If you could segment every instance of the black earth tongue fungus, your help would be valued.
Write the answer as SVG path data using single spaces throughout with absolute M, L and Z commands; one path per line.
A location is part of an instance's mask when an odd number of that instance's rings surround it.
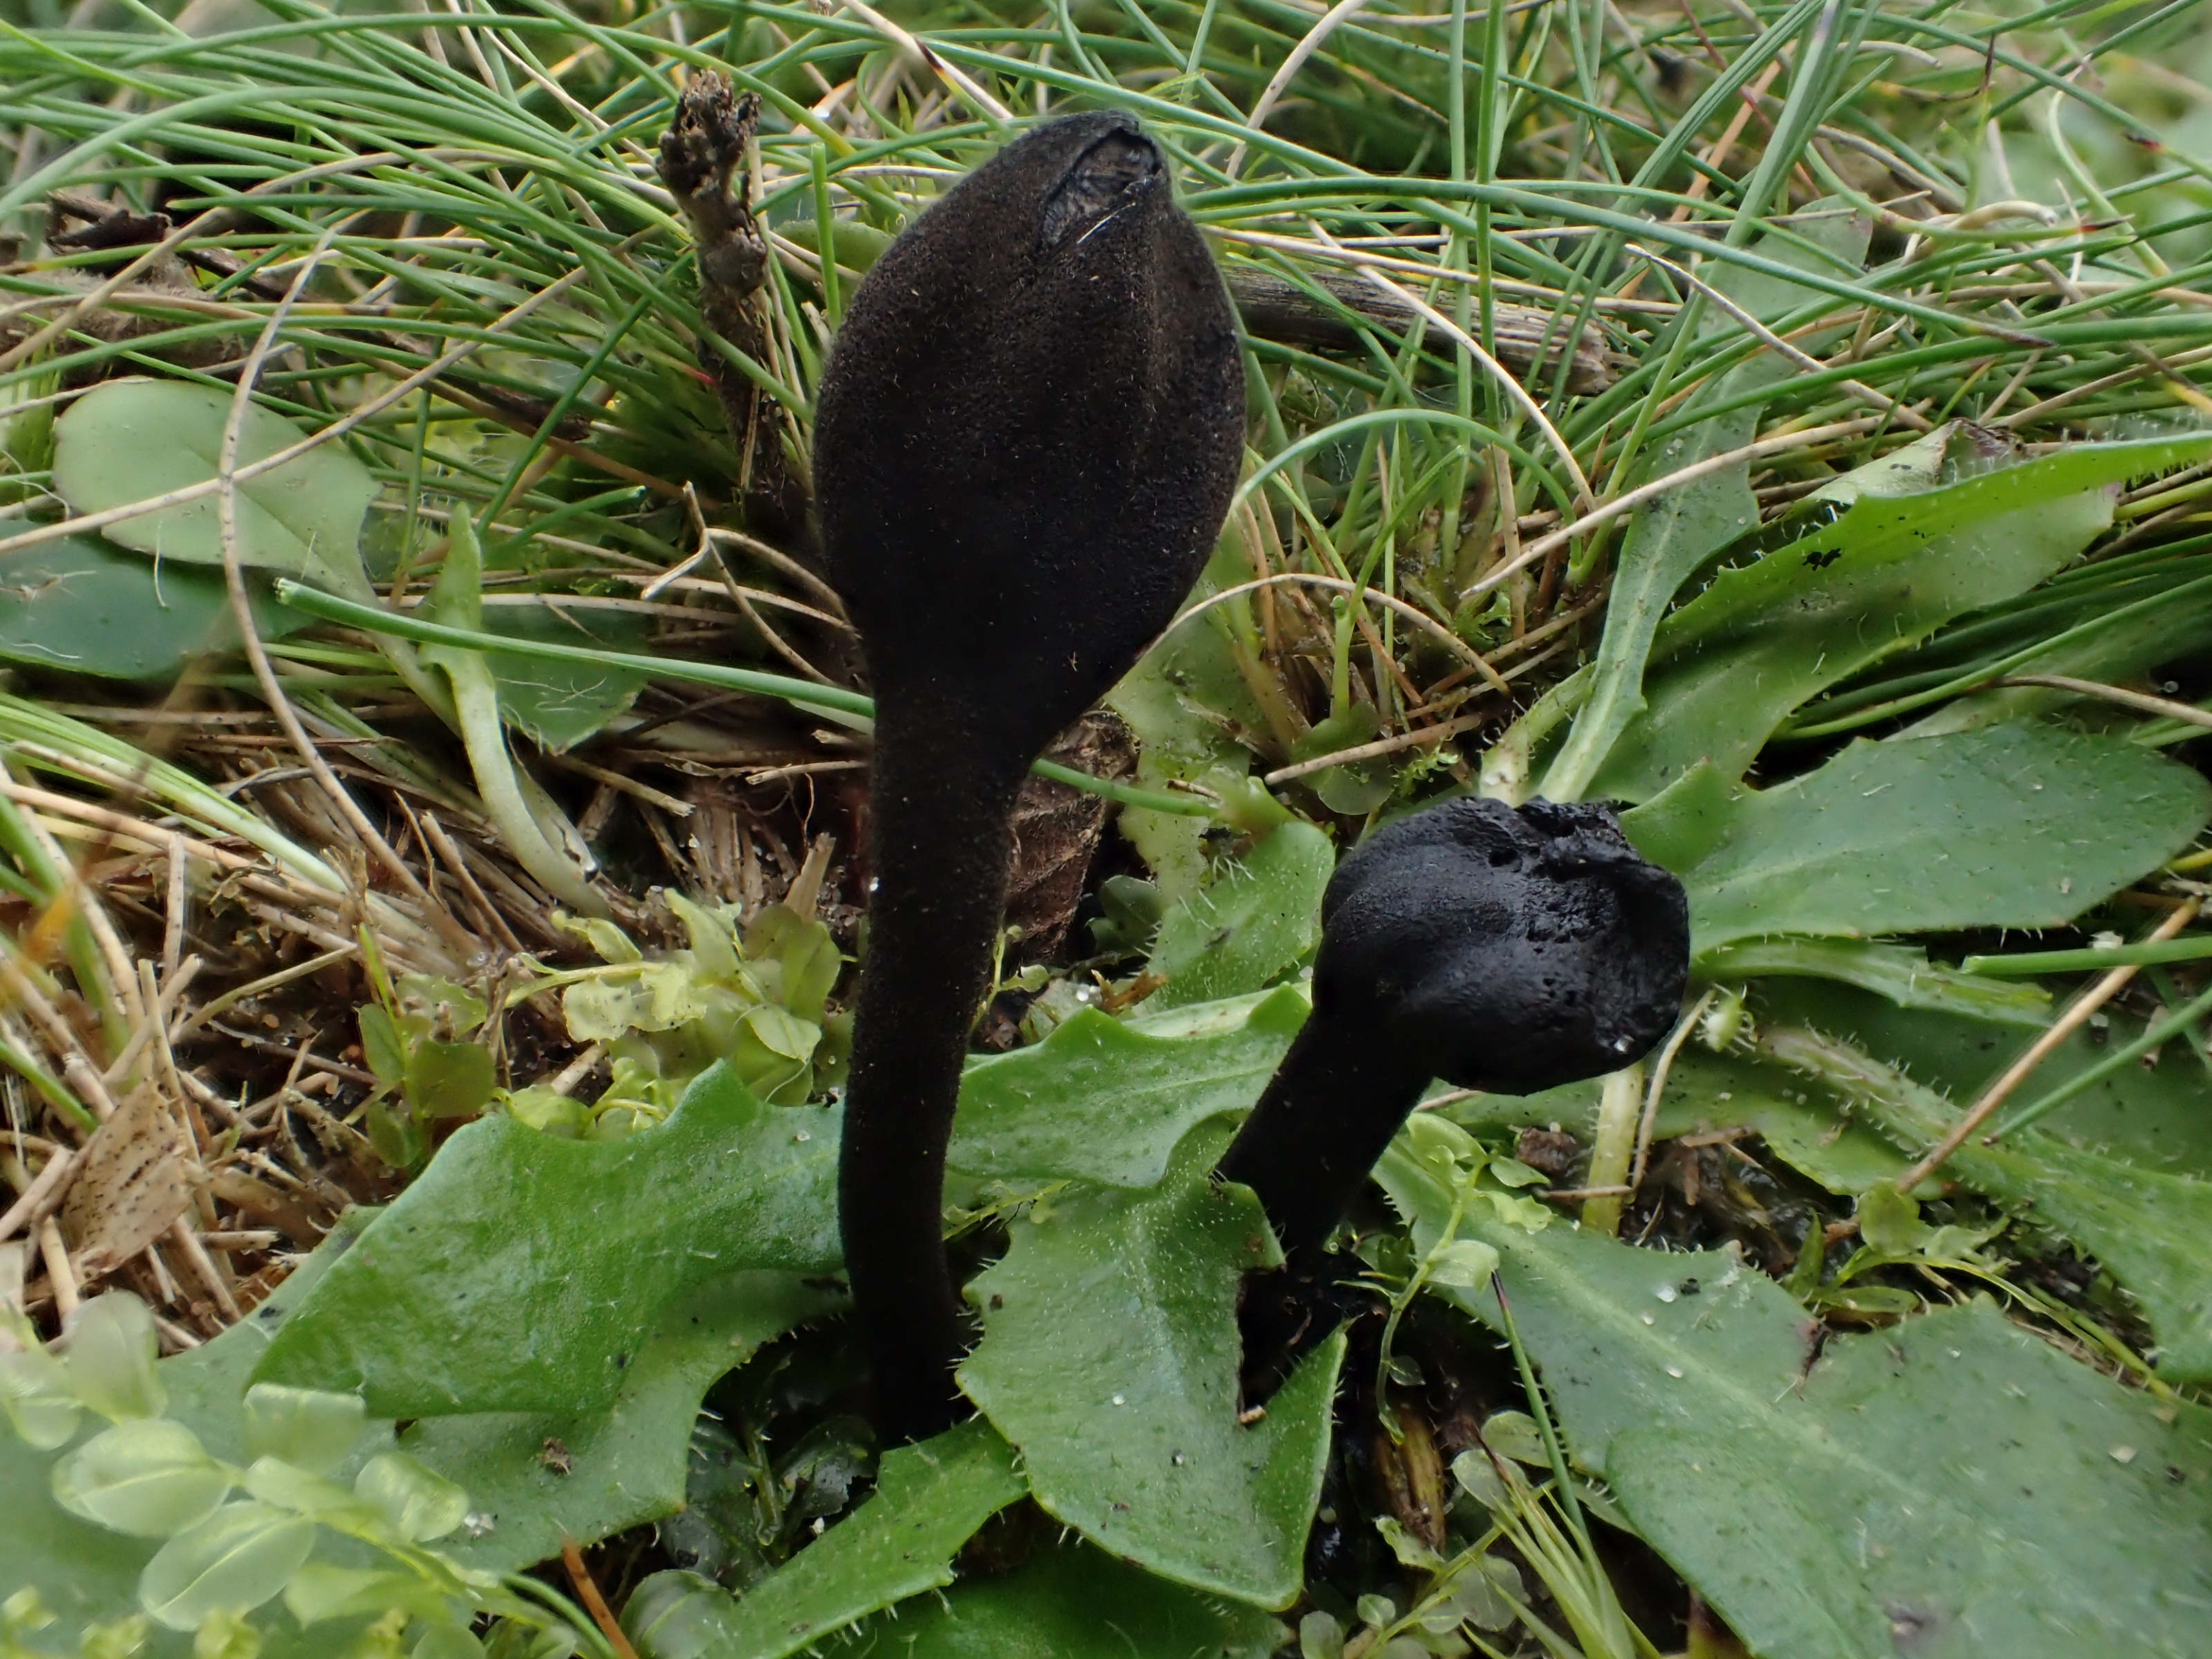
M 1637 854 L 1603 807 L 1461 798 L 1391 823 L 1343 860 L 1327 888 L 1313 987 L 1314 1011 L 1216 1172 L 1255 1189 L 1285 1252 L 1283 1269 L 1248 1280 L 1242 1314 L 1246 1398 L 1265 1399 L 1303 1352 L 1329 1334 L 1349 1305 L 1324 1246 L 1429 1081 L 1521 1095 L 1617 1070 L 1638 1060 L 1670 1029 L 1679 1012 L 1688 964 L 1687 905 L 1680 882 Z
M 1205 241 L 1176 203 L 1160 151 L 1129 116 L 1102 112 L 1037 126 L 957 185 L 891 246 L 854 295 L 818 395 L 814 461 L 827 570 L 860 634 L 877 702 L 870 811 L 873 888 L 841 1152 L 840 1206 L 846 1258 L 872 1373 L 877 1428 L 886 1440 L 922 1438 L 963 1414 L 953 1375 L 968 1336 L 941 1240 L 944 1164 L 969 1027 L 986 988 L 1009 859 L 1014 795 L 1031 759 L 1126 672 L 1193 585 L 1219 532 L 1241 460 L 1245 393 L 1234 314 Z

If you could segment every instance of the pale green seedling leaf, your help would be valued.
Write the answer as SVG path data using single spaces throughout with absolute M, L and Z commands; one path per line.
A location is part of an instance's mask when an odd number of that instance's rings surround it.
M 158 1622 L 172 1630 L 191 1631 L 210 1613 L 251 1610 L 277 1595 L 314 1547 L 317 1529 L 313 1522 L 251 1499 L 224 1504 L 196 1526 L 169 1540 L 147 1564 L 138 1581 L 141 1606 Z
M 744 1268 L 827 1273 L 840 1262 L 834 1193 L 838 1109 L 766 1107 L 719 1066 L 696 1081 L 668 1122 L 614 1143 L 557 1139 L 500 1115 L 464 1127 L 283 1325 L 256 1371 L 258 1379 L 362 1394 L 374 1414 L 411 1418 L 485 1411 L 586 1412 L 608 1405 L 661 1310 L 686 1291 Z
M 71 1513 L 113 1531 L 136 1537 L 167 1538 L 195 1525 L 210 1515 L 229 1492 L 231 1474 L 209 1455 L 190 1428 L 167 1419 L 134 1419 L 121 1422 L 98 1435 L 55 1465 L 51 1486 L 56 1502 Z
M 1334 866 L 1334 850 L 1325 834 L 1300 820 L 1272 830 L 1244 855 L 1220 869 L 1209 884 L 1169 911 L 1162 921 L 1147 970 L 1169 981 L 1151 1000 L 1160 1007 L 1228 997 L 1261 988 L 1294 966 L 1319 940 L 1319 903 Z
M 1303 1554 L 1328 1449 L 1329 1406 L 1343 1344 L 1335 1337 L 1309 1357 L 1254 1424 L 1238 1424 L 1236 1303 L 1241 1274 L 1279 1260 L 1273 1238 L 1249 1189 L 1216 1184 L 1208 1173 L 1224 1134 L 1205 1126 L 1187 1136 L 1160 1187 L 1147 1192 L 1075 1187 L 1016 1224 L 1009 1253 L 970 1285 L 985 1335 L 959 1371 L 962 1386 L 1021 1454 L 1035 1498 L 1048 1512 L 1112 1553 L 1182 1584 L 1267 1607 L 1288 1607 L 1303 1585 Z
M 159 1338 L 150 1312 L 138 1297 L 128 1291 L 112 1291 L 83 1302 L 68 1325 L 67 1370 L 71 1389 L 86 1406 L 112 1420 L 159 1416 L 164 1409 L 167 1396 L 155 1369 Z
M 380 1615 L 393 1608 L 404 1608 L 422 1617 L 434 1618 L 445 1613 L 443 1596 L 417 1573 L 386 1569 L 348 1567 L 312 1559 L 296 1571 L 283 1589 L 286 1608 L 301 1626 L 306 1626 L 335 1619 Z
M 15 1437 L 26 1445 L 40 1449 L 53 1449 L 64 1444 L 75 1435 L 82 1409 L 64 1364 L 39 1346 L 0 1356 L 0 1411 L 4 1413 Z
M 131 379 L 106 382 L 75 402 L 55 422 L 54 486 L 80 515 L 120 507 L 214 479 L 232 400 L 231 392 L 176 381 Z M 241 562 L 358 595 L 365 586 L 359 551 L 362 520 L 379 487 L 367 470 L 338 442 L 328 442 L 238 485 L 238 551 Z M 105 527 L 108 539 L 167 561 L 221 567 L 222 561 L 216 493 L 212 490 L 190 501 L 127 519 Z M 308 434 L 291 421 L 251 403 L 245 414 L 238 458 L 241 466 L 288 449 Z
M 358 1395 L 293 1388 L 266 1382 L 254 1384 L 245 1392 L 244 1450 L 247 1458 L 278 1457 L 313 1474 L 326 1474 L 338 1465 L 360 1441 L 366 1431 L 365 1406 Z
M 354 1483 L 355 1497 L 379 1511 L 398 1536 L 414 1541 L 427 1541 L 444 1537 L 459 1526 L 468 1513 L 468 1497 L 463 1489 L 404 1453 L 380 1453 L 363 1466 Z

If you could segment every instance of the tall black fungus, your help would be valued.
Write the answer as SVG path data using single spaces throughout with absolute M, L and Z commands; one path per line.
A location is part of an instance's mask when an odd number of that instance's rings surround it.
M 1328 886 L 1313 984 L 1314 1012 L 1218 1170 L 1255 1189 L 1286 1253 L 1284 1271 L 1249 1288 L 1244 1319 L 1247 1388 L 1264 1394 L 1295 1353 L 1326 1331 L 1326 1241 L 1430 1080 L 1503 1093 L 1525 1094 L 1619 1069 L 1643 1057 L 1678 1015 L 1689 959 L 1686 900 L 1678 880 L 1638 855 L 1606 809 L 1536 800 L 1518 810 L 1492 799 L 1456 799 L 1389 825 L 1343 860 Z
M 839 1196 L 848 1267 L 872 1371 L 878 1426 L 887 1438 L 925 1437 L 954 1421 L 963 1324 L 940 1239 L 944 1161 L 969 1029 L 984 990 L 1003 896 L 1014 793 L 1031 759 L 1129 668 L 1194 581 L 1225 515 L 1241 454 L 1244 387 L 1234 315 L 1208 249 L 1176 204 L 1159 149 L 1126 114 L 1073 116 L 1036 128 L 957 185 L 889 249 L 854 295 L 818 396 L 814 465 L 828 571 L 859 631 L 878 703 L 870 811 L 874 891 L 846 1109 Z

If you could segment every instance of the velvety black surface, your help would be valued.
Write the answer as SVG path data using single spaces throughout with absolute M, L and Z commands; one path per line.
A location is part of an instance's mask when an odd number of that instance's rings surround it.
M 1128 116 L 1106 112 L 1038 126 L 959 184 L 890 248 L 853 296 L 818 397 L 814 462 L 827 568 L 860 632 L 878 708 L 871 795 L 872 895 L 841 1163 L 841 1212 L 848 1268 L 872 1367 L 878 1429 L 889 1438 L 926 1437 L 955 1419 L 958 1398 L 951 1376 L 966 1337 L 940 1241 L 944 1162 L 969 1026 L 984 990 L 1001 905 L 1013 793 L 1031 758 L 1116 681 L 1172 615 L 1212 550 L 1235 482 L 1242 446 L 1244 386 L 1233 313 L 1206 246 L 1173 197 L 1160 153 Z
M 1247 1296 L 1247 1377 L 1264 1388 L 1284 1342 L 1316 1340 L 1325 1322 L 1308 1287 L 1328 1278 L 1320 1249 L 1425 1085 L 1437 1077 L 1459 1086 L 1521 1095 L 1619 1069 L 1637 1060 L 1668 1032 L 1678 1015 L 1688 967 L 1688 908 L 1680 882 L 1634 852 L 1607 809 L 1534 801 L 1517 810 L 1495 800 L 1462 797 L 1390 824 L 1342 860 L 1328 887 L 1314 983 L 1314 1012 L 1219 1166 L 1219 1174 L 1254 1188 L 1289 1258 L 1284 1280 Z

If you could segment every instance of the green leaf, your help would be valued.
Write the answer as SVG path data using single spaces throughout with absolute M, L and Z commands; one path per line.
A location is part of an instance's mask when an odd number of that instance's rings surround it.
M 1663 1428 L 1634 1430 L 1618 1441 L 1607 1473 L 1625 1510 L 1756 1650 L 1798 1656 L 1891 1656 L 1901 1626 L 1915 1655 L 2061 1659 L 2086 1652 L 2185 1653 L 2200 1639 L 2212 1521 L 2203 1497 L 2212 1467 L 2203 1450 L 2212 1414 L 2188 1406 L 2185 1422 L 2167 1426 L 2145 1400 L 2062 1358 L 1978 1300 L 1876 1335 L 1835 1341 L 1795 1403 L 1761 1433 L 1716 1436 Z
M 314 1547 L 316 1523 L 254 1500 L 224 1504 L 193 1528 L 169 1540 L 146 1565 L 138 1583 L 141 1605 L 156 1621 L 172 1630 L 191 1631 L 212 1613 L 250 1610 L 275 1597 Z
M 1244 1109 L 1256 1099 L 1309 1012 L 1300 988 L 1288 987 L 1222 1005 L 1223 1024 L 1200 1035 L 1155 1035 L 1089 1007 L 1077 1012 L 1036 1046 L 970 1061 L 963 1080 L 949 1160 L 957 1169 L 1005 1178 L 1080 1179 L 1113 1187 L 1151 1188 L 1163 1179 L 1174 1148 L 1194 1125 L 1209 1117 Z M 1188 1013 L 1200 1015 L 1209 1005 L 1191 1005 Z
M 1686 872 L 1694 951 L 1701 955 L 1736 939 L 1783 933 L 1863 935 L 1978 927 L 2042 928 L 2066 922 L 2185 847 L 2212 811 L 2212 788 L 2195 772 L 2131 744 L 2036 725 L 2014 724 L 1947 736 L 1854 743 L 1812 775 L 1738 798 L 1717 848 Z M 1638 832 L 1634 811 L 1622 821 L 1632 841 Z
M 2051 1022 L 2050 994 L 2037 985 L 1999 982 L 1931 964 L 1923 949 L 1850 940 L 1778 938 L 1735 942 L 1697 958 L 1692 971 L 1708 981 L 1738 984 L 1759 976 L 1814 977 L 1844 982 L 1881 995 L 1898 1006 L 1942 1012 L 1978 1020 L 2041 1029 Z
M 177 381 L 131 379 L 106 382 L 74 403 L 55 424 L 54 485 L 81 515 L 118 507 L 214 479 L 233 398 L 230 392 Z M 362 519 L 379 490 L 374 477 L 340 443 L 331 442 L 240 484 L 237 520 L 240 562 L 356 593 L 364 586 L 359 549 Z M 105 529 L 109 539 L 168 561 L 222 566 L 217 495 L 212 491 L 195 500 L 125 520 Z M 290 447 L 308 434 L 293 422 L 257 404 L 247 405 L 237 459 L 241 467 Z
M 0 586 L 0 660 L 123 680 L 171 680 L 194 657 L 236 651 L 240 641 L 222 577 L 177 562 L 163 566 L 88 538 L 72 537 L 9 556 Z M 270 641 L 296 631 L 313 619 L 274 602 L 259 580 L 248 582 L 251 607 L 260 637 Z
M 775 1659 L 807 1649 L 872 1613 L 953 1581 L 952 1556 L 990 1516 L 1028 1494 L 1012 1450 L 987 1422 L 976 1419 L 922 1443 L 892 1449 L 883 1457 L 877 1492 L 852 1515 L 738 1599 L 705 1585 L 703 1602 L 677 1595 L 690 1575 L 665 1574 L 657 1594 L 651 1580 L 637 1592 L 644 1606 L 627 1624 L 644 1652 L 659 1659 Z
M 2037 1129 L 2024 1129 L 1994 1147 L 1970 1136 L 1938 1171 L 2008 1204 L 2026 1207 L 2037 1223 L 2070 1237 L 2100 1262 L 2142 1307 L 2159 1344 L 2156 1364 L 2160 1375 L 2183 1382 L 2212 1380 L 2212 1259 L 2204 1244 L 2212 1236 L 2212 1182 L 2147 1168 L 2075 1147 Z M 1955 1125 L 1960 1114 L 1942 1097 L 1853 1048 L 1803 1028 L 1762 1027 L 1758 1044 L 1760 1054 L 1810 1076 L 1916 1157 Z
M 1785 715 L 1826 687 L 1926 636 L 1954 617 L 2024 592 L 2063 568 L 2110 523 L 2117 484 L 2212 453 L 2212 434 L 2186 438 L 2066 447 L 2057 453 L 1915 495 L 1861 495 L 1838 520 L 1717 578 L 1658 629 L 1643 682 L 1649 709 L 1625 728 L 1589 787 L 1598 795 L 1644 800 L 1705 758 L 1729 779 L 1740 776 Z
M 613 1143 L 556 1139 L 503 1116 L 486 1117 L 456 1132 L 425 1172 L 380 1216 L 280 1329 L 256 1371 L 258 1379 L 362 1394 L 375 1415 L 419 1417 L 483 1411 L 586 1411 L 607 1406 L 661 1309 L 688 1290 L 748 1267 L 826 1273 L 840 1262 L 834 1193 L 839 1110 L 764 1106 L 724 1067 L 714 1067 L 695 1083 L 667 1123 Z
M 248 1387 L 244 1398 L 244 1447 L 246 1458 L 279 1457 L 314 1474 L 325 1474 L 339 1465 L 359 1442 L 366 1430 L 364 1402 L 356 1395 L 286 1387 L 265 1382 Z
M 365 1058 L 370 1069 L 386 1091 L 398 1091 L 404 1085 L 407 1048 L 396 1021 L 380 1004 L 370 1003 L 359 1007 L 356 1017 Z
M 403 1608 L 425 1618 L 444 1614 L 444 1598 L 419 1574 L 388 1569 L 345 1567 L 313 1559 L 300 1567 L 283 1588 L 285 1607 L 302 1627 L 338 1618 L 381 1615 L 392 1608 Z
M 646 683 L 644 675 L 630 670 L 593 664 L 549 661 L 488 653 L 487 659 L 504 720 L 547 751 L 562 753 L 592 738 L 631 707 Z M 649 634 L 642 618 L 629 613 L 569 607 L 494 605 L 483 612 L 486 629 L 503 637 L 595 647 L 611 651 L 638 653 L 650 651 Z
M 1291 821 L 1271 831 L 1243 856 L 1222 868 L 1208 885 L 1168 912 L 1162 922 L 1147 970 L 1169 981 L 1151 1000 L 1160 1007 L 1227 997 L 1261 988 L 1296 964 L 1318 941 L 1320 901 L 1334 866 L 1334 849 L 1323 832 L 1301 821 Z
M 1289 1606 L 1303 1586 L 1303 1553 L 1328 1449 L 1329 1409 L 1343 1342 L 1335 1337 L 1310 1357 L 1253 1425 L 1237 1423 L 1236 1301 L 1241 1273 L 1280 1260 L 1267 1224 L 1249 1189 L 1215 1184 L 1208 1173 L 1224 1134 L 1203 1127 L 1187 1136 L 1161 1186 L 1147 1193 L 1079 1187 L 1054 1196 L 1016 1225 L 1008 1255 L 971 1285 L 985 1335 L 960 1370 L 962 1386 L 1021 1454 L 1035 1498 L 1050 1513 L 1111 1553 L 1189 1587 L 1273 1608 Z
M 1973 1101 L 2041 1035 L 1879 1000 L 1833 981 L 1790 978 L 1762 981 L 1753 987 L 1759 1020 L 1804 1024 L 1839 1035 L 1957 1102 Z M 2144 1167 L 2212 1177 L 2212 1073 L 2186 1043 L 2169 1043 L 2154 1066 L 2134 1065 L 2100 1082 L 2041 1121 L 2040 1129 L 2069 1145 L 2115 1156 Z M 2065 1084 L 2133 1035 L 2125 1023 L 2119 1030 L 2079 1030 L 2043 1060 L 2035 1074 L 2039 1085 Z M 1802 1093 L 1807 1085 L 1790 1074 L 1783 1079 Z
M 411 1542 L 440 1539 L 459 1526 L 468 1512 L 468 1496 L 460 1487 L 404 1453 L 382 1453 L 369 1460 L 355 1480 L 355 1497 L 380 1512 L 395 1533 Z
M 1464 1224 L 1498 1249 L 1516 1320 L 1550 1391 L 1576 1462 L 1608 1482 L 1632 1522 L 1756 1652 L 1804 1659 L 1890 1659 L 1905 1649 L 1937 1659 L 2069 1659 L 2085 1652 L 2187 1652 L 2201 1630 L 2197 1601 L 2212 1590 L 2212 1413 L 2125 1389 L 2010 1326 L 1982 1300 L 1862 1337 L 1832 1337 L 1813 1359 L 1796 1302 L 1733 1252 L 1643 1251 L 1579 1229 L 1522 1232 L 1474 1212 Z M 1453 1206 L 1449 1188 L 1417 1163 L 1402 1135 L 1386 1156 L 1380 1174 L 1423 1244 L 1437 1237 Z M 1493 1326 L 1498 1305 L 1486 1292 L 1443 1292 Z
M 1613 585 L 1591 685 L 1572 729 L 1536 793 L 1555 800 L 1579 800 L 1625 729 L 1645 705 L 1646 660 L 1662 617 L 1678 589 L 1702 565 L 1759 524 L 1747 459 L 1668 491 L 1631 519 Z M 1688 425 L 1637 463 L 1632 486 L 1640 486 L 1750 443 L 1765 405 L 1752 404 Z M 1805 227 L 1816 246 L 1836 257 L 1832 263 L 1778 238 L 1765 238 L 1759 251 L 1796 270 L 1862 265 L 1868 240 L 1864 222 L 1848 215 L 1810 221 Z M 1813 292 L 1775 276 L 1725 267 L 1715 284 L 1762 320 L 1776 319 L 1815 297 Z M 1787 375 L 1786 363 L 1763 352 L 1734 368 L 1698 394 L 1692 406 L 1707 406 L 1775 384 Z M 1706 308 L 1700 319 L 1698 349 L 1711 349 L 1742 333 L 1741 325 L 1717 308 Z
M 1289 1635 L 1279 1621 L 1257 1609 L 1195 1594 L 1078 1541 L 1036 1553 L 1009 1575 L 964 1579 L 944 1595 L 901 1609 L 895 1623 L 877 1621 L 878 1651 L 892 1650 L 902 1659 L 1131 1659 L 1131 1656 L 1204 1656 L 1206 1659 L 1261 1659 L 1279 1650 Z
M 604 1410 L 573 1414 L 498 1413 L 422 1419 L 399 1437 L 400 1447 L 466 1491 L 478 1522 L 439 1545 L 441 1552 L 473 1568 L 517 1571 L 557 1553 L 564 1535 L 588 1542 L 675 1513 L 685 1504 L 689 1441 L 705 1392 L 722 1375 L 744 1364 L 762 1345 L 840 1306 L 836 1294 L 793 1273 L 742 1273 L 715 1280 L 668 1304 L 623 1372 L 621 1389 Z M 565 1470 L 544 1455 L 550 1440 L 567 1452 Z
M 416 1043 L 408 1058 L 406 1091 L 410 1103 L 422 1119 L 476 1116 L 489 1101 L 495 1087 L 495 1074 L 490 1053 L 478 1042 L 446 1042 L 425 1038 Z
M 38 1449 L 53 1449 L 64 1444 L 76 1434 L 82 1405 L 70 1386 L 67 1368 L 41 1346 L 34 1346 L 15 1352 L 0 1354 L 0 1405 L 16 1438 Z
M 68 1325 L 69 1346 L 66 1364 L 70 1382 L 80 1400 L 93 1410 L 113 1420 L 160 1416 L 166 1404 L 165 1390 L 155 1368 L 159 1340 L 151 1315 L 139 1297 L 127 1291 L 112 1291 L 83 1302 Z
M 164 1419 L 137 1419 L 119 1423 L 98 1435 L 55 1466 L 51 1486 L 56 1501 L 71 1513 L 112 1530 L 136 1537 L 166 1538 L 199 1523 L 221 1504 L 233 1485 L 229 1473 L 209 1456 L 196 1436 L 184 1425 Z

